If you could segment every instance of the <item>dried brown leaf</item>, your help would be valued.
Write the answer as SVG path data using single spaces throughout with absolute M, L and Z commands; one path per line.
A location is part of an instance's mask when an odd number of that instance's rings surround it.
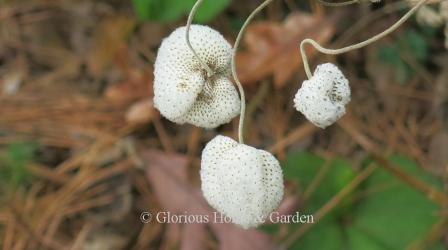
M 152 96 L 152 87 L 153 77 L 152 72 L 147 71 L 133 70 L 129 70 L 128 72 L 124 72 L 128 75 L 125 80 L 118 83 L 109 85 L 105 92 L 105 96 L 109 99 L 119 101 L 137 99 L 135 98 L 147 97 Z
M 247 84 L 257 81 L 269 75 L 273 75 L 275 86 L 280 87 L 284 86 L 291 77 L 293 73 L 300 69 L 302 64 L 299 49 L 299 43 L 306 38 L 312 38 L 324 45 L 330 38 L 334 31 L 331 20 L 320 15 L 312 15 L 300 12 L 296 12 L 289 15 L 283 23 L 279 23 L 268 21 L 260 21 L 254 23 L 247 28 L 244 41 L 247 47 L 247 51 L 238 53 L 237 58 L 238 73 L 241 81 Z M 309 50 L 307 55 L 310 57 L 316 52 L 313 50 Z
M 273 250 L 278 249 L 269 235 L 260 231 L 254 229 L 246 230 L 231 224 L 220 224 L 212 223 L 211 225 L 213 230 L 217 236 L 220 243 L 220 249 L 223 250 Z
M 205 228 L 205 224 L 190 223 L 183 225 L 181 236 L 181 249 L 184 250 L 197 250 L 206 249 L 204 245 L 206 233 Z
M 202 195 L 200 189 L 191 185 L 187 179 L 187 157 L 176 154 L 168 154 L 160 151 L 152 150 L 148 150 L 142 153 L 148 164 L 146 173 L 155 194 L 165 211 L 184 214 L 208 215 L 211 222 L 213 222 L 213 211 L 208 205 Z M 220 243 L 220 249 L 227 250 L 271 250 L 276 248 L 270 236 L 255 229 L 245 230 L 233 224 L 218 223 L 210 223 L 211 228 L 216 235 Z M 183 243 L 190 247 L 190 243 L 199 246 L 205 236 L 205 231 L 197 227 L 197 233 L 190 236 L 196 239 L 190 239 L 191 242 Z M 199 225 L 204 226 L 205 224 Z

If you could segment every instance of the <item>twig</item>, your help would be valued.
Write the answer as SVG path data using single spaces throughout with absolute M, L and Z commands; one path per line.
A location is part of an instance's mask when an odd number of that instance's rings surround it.
M 271 152 L 272 153 L 276 153 L 282 150 L 289 145 L 316 131 L 318 129 L 314 125 L 310 123 L 306 123 L 298 127 L 286 135 L 283 139 L 279 140 L 267 150 Z
M 82 246 L 86 239 L 92 227 L 92 225 L 88 222 L 84 224 L 82 228 L 79 232 L 74 241 L 70 249 L 73 250 L 81 249 L 83 248 Z
M 198 151 L 199 146 L 202 133 L 202 131 L 200 128 L 196 127 L 192 127 L 191 130 L 190 136 L 189 136 L 187 144 L 187 151 L 188 165 L 192 165 L 191 164 L 196 156 Z
M 428 245 L 431 243 L 436 241 L 443 237 L 446 232 L 447 232 L 448 228 L 448 218 L 442 218 L 442 219 L 435 223 L 422 239 L 418 239 L 414 240 L 411 244 L 406 247 L 406 250 L 422 250 L 427 249 Z
M 62 184 L 68 181 L 69 177 L 64 174 L 56 172 L 52 168 L 39 164 L 33 163 L 31 163 L 27 165 L 28 170 L 34 175 L 51 181 L 55 183 Z
M 349 183 L 318 210 L 313 216 L 314 220 L 318 222 L 321 219 L 329 212 L 337 206 L 341 201 L 345 197 L 350 193 L 362 182 L 378 167 L 373 164 L 371 164 L 361 172 Z M 307 232 L 315 223 L 307 223 L 309 224 L 304 224 L 286 238 L 282 245 L 287 249 L 293 243 L 299 238 Z
M 408 174 L 399 167 L 387 160 L 383 157 L 375 153 L 371 153 L 372 158 L 384 168 L 409 185 L 413 187 L 426 195 L 430 199 L 438 204 L 443 205 L 448 204 L 448 198 L 445 194 L 429 184 L 413 176 Z
M 250 128 L 252 124 L 253 119 L 253 115 L 259 106 L 265 98 L 269 93 L 270 84 L 269 81 L 262 81 L 255 95 L 248 104 L 247 107 L 246 112 L 246 116 L 244 130 L 244 134 L 246 134 L 247 130 L 247 128 Z
M 124 127 L 118 131 L 115 135 L 109 136 L 104 136 L 96 140 L 86 151 L 81 154 L 72 157 L 68 159 L 62 163 L 58 166 L 56 168 L 57 173 L 64 173 L 77 168 L 80 165 L 88 161 L 90 161 L 94 158 L 106 148 L 115 143 L 121 138 L 125 136 L 135 130 L 139 125 L 131 124 Z
M 396 2 L 385 5 L 383 8 L 376 10 L 370 13 L 356 22 L 338 38 L 336 39 L 334 44 L 338 47 L 345 43 L 350 39 L 355 36 L 356 33 L 362 31 L 366 30 L 366 26 L 371 24 L 374 20 L 376 20 L 381 18 L 385 15 L 404 9 L 408 7 L 407 0 Z
M 383 157 L 381 155 L 378 150 L 376 145 L 375 145 L 363 135 L 359 131 L 354 124 L 354 122 L 349 120 L 347 116 L 337 122 L 339 126 L 356 140 L 365 150 L 369 152 L 374 161 L 378 163 L 382 167 L 407 184 L 425 194 L 428 198 L 437 203 L 441 205 L 448 204 L 448 199 L 447 195 L 437 189 L 429 184 L 407 173 L 400 168 Z
M 333 159 L 326 159 L 326 160 L 323 166 L 321 166 L 319 170 L 316 174 L 311 182 L 303 193 L 303 199 L 307 201 L 312 194 L 319 185 L 327 173 L 331 166 L 332 160 Z
M 39 233 L 28 225 L 23 219 L 19 213 L 17 208 L 10 204 L 10 206 L 9 204 L 11 214 L 13 215 L 18 226 L 38 242 L 44 246 L 49 249 L 63 249 L 64 245 L 58 242 L 51 240 L 53 241 L 48 241 Z
M 7 216 L 10 214 L 5 214 L 5 220 L 4 235 L 2 240 L 3 248 L 5 250 L 12 249 L 13 244 L 14 240 L 14 234 L 16 230 L 16 224 L 15 219 L 11 216 Z
M 159 117 L 153 119 L 153 124 L 157 134 L 161 142 L 163 147 L 166 152 L 171 153 L 175 152 L 175 148 L 174 147 L 171 139 L 168 135 L 166 131 L 164 126 Z
M 429 0 L 420 0 L 417 4 L 395 23 L 387 29 L 379 34 L 376 35 L 362 42 L 342 48 L 338 49 L 329 49 L 323 47 L 315 41 L 308 38 L 303 40 L 300 45 L 300 51 L 302 56 L 303 64 L 307 77 L 311 79 L 312 75 L 304 47 L 307 43 L 311 45 L 320 52 L 325 54 L 332 55 L 336 55 L 348 52 L 357 49 L 364 47 L 386 36 L 394 31 L 399 27 L 413 15 L 424 3 Z

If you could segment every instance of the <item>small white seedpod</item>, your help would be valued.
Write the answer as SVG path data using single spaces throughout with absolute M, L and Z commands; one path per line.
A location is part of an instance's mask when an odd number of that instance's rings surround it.
M 200 172 L 202 184 L 202 191 L 204 196 L 210 205 L 222 214 L 230 218 L 232 222 L 246 229 L 260 225 L 268 219 L 271 212 L 277 208 L 283 197 L 283 175 L 279 163 L 273 155 L 268 152 L 261 150 L 239 143 L 228 137 L 218 135 L 208 143 L 202 153 L 201 168 Z
M 192 25 L 190 29 L 190 42 L 201 60 L 208 65 L 214 74 L 210 76 L 188 46 L 185 38 L 186 28 L 181 26 L 164 39 L 158 51 L 154 71 L 154 106 L 168 119 L 179 124 L 188 123 L 205 128 L 213 128 L 228 122 L 240 113 L 240 99 L 236 90 L 232 83 L 228 78 L 229 74 L 232 50 L 231 46 L 219 32 L 207 26 L 197 25 Z
M 310 79 L 303 82 L 301 87 L 296 94 L 294 100 L 294 105 L 297 110 L 305 115 L 308 120 L 320 128 L 324 128 L 332 124 L 345 114 L 345 106 L 350 100 L 350 90 L 349 83 L 343 74 L 334 64 L 327 63 L 317 66 L 313 76 Z

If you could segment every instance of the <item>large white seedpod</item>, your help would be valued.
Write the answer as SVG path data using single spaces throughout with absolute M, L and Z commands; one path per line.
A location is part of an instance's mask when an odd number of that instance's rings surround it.
M 197 25 L 192 25 L 190 31 L 190 42 L 200 58 L 212 69 L 213 75 L 209 76 L 188 46 L 185 39 L 186 27 L 179 27 L 164 39 L 158 51 L 154 71 L 154 106 L 160 111 L 163 116 L 172 121 L 180 124 L 189 123 L 199 127 L 208 128 L 213 128 L 228 122 L 240 113 L 240 99 L 236 90 L 232 83 L 228 78 L 229 74 L 232 50 L 231 46 L 220 33 L 207 26 Z
M 233 223 L 241 226 L 246 229 L 260 225 L 267 219 L 272 211 L 277 208 L 283 196 L 283 177 L 281 168 L 279 163 L 273 155 L 268 152 L 261 150 L 239 143 L 228 137 L 218 135 L 208 143 L 202 153 L 201 168 L 200 172 L 202 184 L 203 195 L 211 206 L 224 215 L 230 217 Z
M 332 124 L 345 114 L 345 106 L 350 100 L 350 90 L 349 83 L 343 74 L 334 64 L 328 63 L 317 66 L 317 67 L 312 78 L 303 82 L 301 87 L 296 94 L 294 100 L 294 107 L 300 112 L 311 122 L 320 128 L 324 128 Z

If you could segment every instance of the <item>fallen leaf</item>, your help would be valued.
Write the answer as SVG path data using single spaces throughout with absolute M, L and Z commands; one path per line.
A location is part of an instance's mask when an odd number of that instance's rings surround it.
M 331 18 L 326 18 L 320 15 L 313 15 L 301 12 L 296 12 L 289 15 L 283 23 L 279 23 L 268 21 L 258 21 L 248 26 L 244 39 L 248 51 L 237 53 L 237 69 L 240 80 L 244 83 L 248 84 L 259 80 L 272 74 L 274 78 L 274 83 L 276 87 L 282 87 L 291 78 L 292 74 L 301 68 L 302 63 L 299 51 L 299 45 L 302 40 L 306 38 L 311 38 L 323 45 L 330 39 L 334 31 L 334 27 Z M 317 52 L 313 49 L 307 48 L 307 56 L 310 57 Z
M 162 151 L 148 150 L 142 155 L 147 162 L 146 174 L 158 200 L 165 209 L 170 212 L 184 212 L 191 199 L 194 199 L 200 201 L 199 197 L 194 197 L 194 189 L 188 184 L 187 165 L 187 158 L 180 155 L 163 153 Z M 207 210 L 205 200 L 201 204 L 199 203 L 195 206 L 203 212 Z
M 129 70 L 126 72 L 127 78 L 119 83 L 109 85 L 105 91 L 105 97 L 112 100 L 120 101 L 152 96 L 152 88 L 153 76 L 152 72 L 133 69 L 135 70 Z
M 194 250 L 205 249 L 203 244 L 205 240 L 206 237 L 205 224 L 189 223 L 184 225 L 182 229 L 181 242 L 181 249 L 184 250 Z
M 199 188 L 191 185 L 188 181 L 187 175 L 188 165 L 188 161 L 186 156 L 175 154 L 170 154 L 155 150 L 147 150 L 142 154 L 148 165 L 147 166 L 146 174 L 158 200 L 165 211 L 182 214 L 207 215 L 212 218 L 214 210 L 209 206 L 203 197 Z M 220 242 L 220 249 L 225 250 L 271 250 L 277 248 L 271 237 L 267 234 L 255 229 L 245 230 L 233 224 L 217 223 L 210 223 L 211 228 Z M 188 234 L 191 242 L 184 243 L 186 248 L 194 244 L 196 249 L 202 249 L 201 244 L 202 240 L 205 236 L 205 230 L 202 230 L 206 224 L 200 224 L 195 228 L 196 234 Z M 184 227 L 185 231 L 189 228 Z
M 271 250 L 280 249 L 275 244 L 269 235 L 263 232 L 253 229 L 245 230 L 232 224 L 220 224 L 212 223 L 211 225 L 212 229 L 215 233 L 220 243 L 220 249 L 223 250 Z

